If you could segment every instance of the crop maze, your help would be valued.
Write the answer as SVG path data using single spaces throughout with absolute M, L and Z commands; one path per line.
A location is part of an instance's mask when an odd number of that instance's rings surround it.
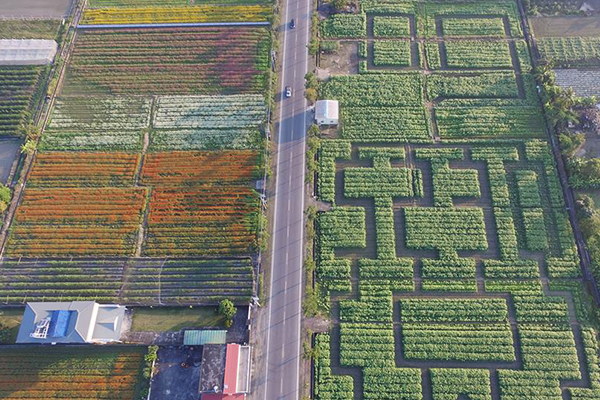
M 331 370 L 334 375 L 352 376 L 355 398 L 378 398 L 366 383 L 380 379 L 383 372 L 371 369 L 396 367 L 396 372 L 385 372 L 396 384 L 421 381 L 425 398 L 447 398 L 433 395 L 430 390 L 446 391 L 444 379 L 436 384 L 436 375 L 474 375 L 478 384 L 460 388 L 453 398 L 464 392 L 470 398 L 498 398 L 501 386 L 507 394 L 501 398 L 517 398 L 532 372 L 545 377 L 559 395 L 565 387 L 591 387 L 585 351 L 590 346 L 587 329 L 579 326 L 576 309 L 582 306 L 560 285 L 578 284 L 578 266 L 569 240 L 561 244 L 560 224 L 554 218 L 564 218 L 564 211 L 541 199 L 551 199 L 557 183 L 552 168 L 548 177 L 545 167 L 552 164 L 544 142 L 532 141 L 521 145 L 498 146 L 494 149 L 451 145 L 388 147 L 384 145 L 344 146 L 347 151 L 335 165 L 335 208 L 319 216 L 320 237 L 331 238 L 339 231 L 346 233 L 346 238 L 319 243 L 321 284 L 331 293 L 331 313 L 335 327 L 331 334 L 331 347 L 340 349 L 339 356 L 331 355 Z M 530 214 L 542 221 L 528 225 L 523 222 Z M 421 388 L 419 384 L 412 395 L 401 398 L 420 398 Z M 504 229 L 496 228 L 495 221 L 506 221 Z
M 579 260 L 547 134 L 515 1 L 451 3 L 421 2 L 361 2 L 361 14 L 329 16 L 320 31 L 327 40 L 358 42 L 359 62 L 358 75 L 332 76 L 321 83 L 320 97 L 340 101 L 340 129 L 326 131 L 319 148 L 316 189 L 319 211 L 316 222 L 316 289 L 331 321 L 330 331 L 315 335 L 314 391 L 315 399 L 506 400 L 600 398 L 600 370 L 593 310 L 581 277 Z

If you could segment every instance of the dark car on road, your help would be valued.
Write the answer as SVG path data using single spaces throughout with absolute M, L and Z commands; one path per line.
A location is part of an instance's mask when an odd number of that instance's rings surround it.
M 296 26 L 296 24 L 295 19 L 291 19 L 290 25 L 290 29 L 294 29 Z

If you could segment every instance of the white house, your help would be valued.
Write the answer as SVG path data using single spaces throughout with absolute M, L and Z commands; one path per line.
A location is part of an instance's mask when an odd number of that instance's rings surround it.
M 17 337 L 17 343 L 35 343 L 39 344 L 62 343 L 107 343 L 120 341 L 122 325 L 125 314 L 125 306 L 113 304 L 99 304 L 93 301 L 74 301 L 72 302 L 31 302 L 27 304 Z
M 316 102 L 315 109 L 315 120 L 318 125 L 337 125 L 339 122 L 339 105 L 337 100 L 320 100 Z

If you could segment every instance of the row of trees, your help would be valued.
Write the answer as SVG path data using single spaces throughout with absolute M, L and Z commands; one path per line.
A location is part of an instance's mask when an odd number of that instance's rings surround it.
M 584 145 L 586 132 L 592 134 L 600 135 L 600 111 L 596 106 L 596 97 L 580 98 L 576 96 L 572 88 L 564 89 L 557 85 L 551 62 L 538 67 L 535 71 L 536 78 L 541 88 L 541 95 L 547 117 L 552 129 L 557 133 L 561 149 L 570 177 L 570 184 L 576 189 L 593 189 L 600 188 L 600 159 L 578 156 L 578 151 Z

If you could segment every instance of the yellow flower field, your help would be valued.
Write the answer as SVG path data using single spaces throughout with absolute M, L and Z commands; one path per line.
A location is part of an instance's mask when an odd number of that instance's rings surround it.
M 142 24 L 165 23 L 194 23 L 217 22 L 258 22 L 267 21 L 271 11 L 271 7 L 262 5 L 237 5 L 231 6 L 209 5 L 201 5 L 189 7 L 157 7 L 135 8 L 110 8 L 85 10 L 81 24 Z

